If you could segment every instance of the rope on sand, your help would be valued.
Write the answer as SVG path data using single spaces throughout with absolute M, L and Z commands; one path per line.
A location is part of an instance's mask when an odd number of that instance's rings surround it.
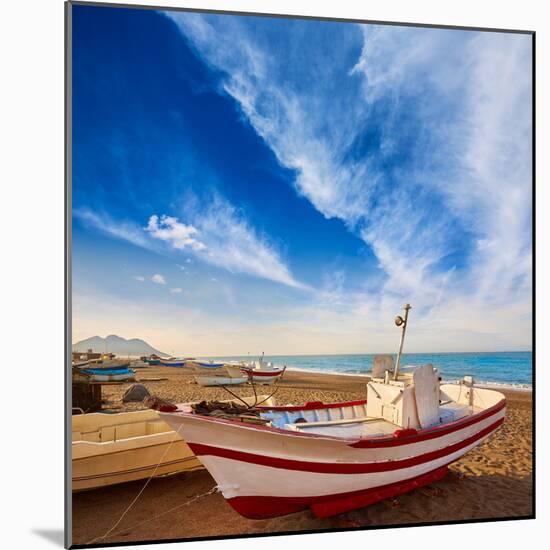
M 178 509 L 185 507 L 202 498 L 218 492 L 219 490 L 218 486 L 216 485 L 210 489 L 206 492 L 199 495 L 197 495 L 188 501 L 187 501 L 148 519 L 143 521 L 138 522 L 131 526 L 123 529 L 122 531 L 128 531 L 130 532 L 136 528 L 141 526 L 145 524 L 158 519 Z M 102 537 L 97 538 L 93 540 L 98 540 L 100 538 L 104 538 L 110 533 L 108 532 Z M 91 545 L 93 542 L 86 543 Z M 112 533 L 112 529 L 110 532 Z
M 157 464 L 154 469 L 152 473 L 146 481 L 140 491 L 124 511 L 117 521 L 104 535 L 95 538 L 85 544 L 92 544 L 100 540 L 105 539 L 108 535 L 112 533 L 116 527 L 117 527 L 128 512 L 134 505 L 140 497 L 151 480 L 155 475 L 160 465 L 171 448 L 176 438 L 174 437 L 165 451 Z M 182 425 L 180 425 L 174 434 L 177 436 Z

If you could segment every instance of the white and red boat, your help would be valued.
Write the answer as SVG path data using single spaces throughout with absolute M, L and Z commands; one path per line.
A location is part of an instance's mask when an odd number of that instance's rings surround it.
M 428 364 L 407 373 L 398 373 L 402 341 L 395 368 L 375 369 L 375 375 L 367 385 L 367 400 L 331 404 L 313 403 L 297 406 L 256 408 L 265 424 L 261 425 L 195 414 L 189 405 L 179 405 L 178 411 L 159 414 L 185 441 L 214 478 L 227 501 L 240 514 L 249 518 L 267 518 L 299 511 L 308 507 L 319 517 L 326 517 L 369 505 L 439 480 L 446 474 L 448 466 L 489 437 L 503 423 L 505 414 L 505 396 L 497 391 L 475 387 L 472 377 L 467 377 L 459 384 L 440 384 L 439 371 Z M 398 317 L 405 330 L 408 308 L 404 319 Z
M 281 379 L 286 369 L 286 366 L 282 367 L 276 367 L 270 362 L 264 361 L 264 355 L 262 354 L 258 361 L 247 363 L 241 363 L 239 367 L 241 371 L 247 375 L 250 382 L 263 385 L 270 385 Z

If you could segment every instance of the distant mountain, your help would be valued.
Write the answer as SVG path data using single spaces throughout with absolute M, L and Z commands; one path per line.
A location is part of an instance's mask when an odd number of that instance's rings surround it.
M 105 338 L 99 336 L 95 336 L 75 343 L 72 347 L 73 351 L 85 352 L 90 349 L 97 353 L 101 353 L 108 352 L 123 356 L 126 355 L 146 355 L 155 354 L 161 356 L 166 356 L 168 355 L 154 348 L 143 340 L 135 338 L 131 339 L 127 339 L 114 335 L 110 335 Z

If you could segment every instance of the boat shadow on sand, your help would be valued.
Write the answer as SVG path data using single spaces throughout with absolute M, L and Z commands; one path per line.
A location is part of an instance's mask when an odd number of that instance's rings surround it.
M 532 479 L 530 475 L 522 477 L 498 474 L 486 475 L 460 472 L 465 469 L 453 464 L 446 477 L 437 482 L 392 499 L 385 500 L 367 507 L 324 519 L 317 519 L 310 509 L 280 517 L 257 520 L 246 519 L 235 512 L 219 493 L 207 494 L 216 484 L 207 471 L 201 470 L 152 480 L 130 512 L 108 537 L 100 539 L 115 523 L 143 486 L 143 480 L 107 488 L 81 492 L 73 495 L 73 544 L 121 542 L 227 536 L 351 529 L 424 523 L 506 518 L 511 517 L 529 517 L 532 513 Z

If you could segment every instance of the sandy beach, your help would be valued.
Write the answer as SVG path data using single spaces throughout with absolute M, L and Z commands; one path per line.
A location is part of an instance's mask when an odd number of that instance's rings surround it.
M 507 397 L 506 423 L 487 441 L 451 466 L 449 474 L 441 481 L 397 498 L 327 519 L 317 519 L 309 510 L 273 519 L 251 520 L 241 517 L 226 503 L 221 494 L 214 493 L 202 496 L 215 486 L 214 480 L 203 470 L 152 480 L 136 503 L 115 530 L 105 538 L 101 538 L 113 525 L 143 487 L 144 480 L 73 494 L 73 544 L 127 542 L 146 540 L 179 539 L 264 533 L 316 531 L 446 521 L 530 516 L 532 512 L 532 439 L 531 391 L 501 390 Z M 337 402 L 365 398 L 366 377 L 335 375 L 288 371 L 275 394 L 276 404 L 303 403 L 309 401 Z M 229 395 L 221 388 L 202 388 L 195 384 L 191 375 L 184 369 L 155 366 L 137 370 L 137 381 L 143 381 L 151 393 L 176 403 L 206 399 L 229 399 Z M 122 404 L 122 396 L 129 384 L 104 387 L 105 409 L 116 411 L 141 409 L 141 404 Z M 239 395 L 254 395 L 250 387 L 234 389 Z M 259 391 L 264 394 L 272 392 L 272 388 L 265 386 Z M 155 377 L 163 380 L 147 381 Z

